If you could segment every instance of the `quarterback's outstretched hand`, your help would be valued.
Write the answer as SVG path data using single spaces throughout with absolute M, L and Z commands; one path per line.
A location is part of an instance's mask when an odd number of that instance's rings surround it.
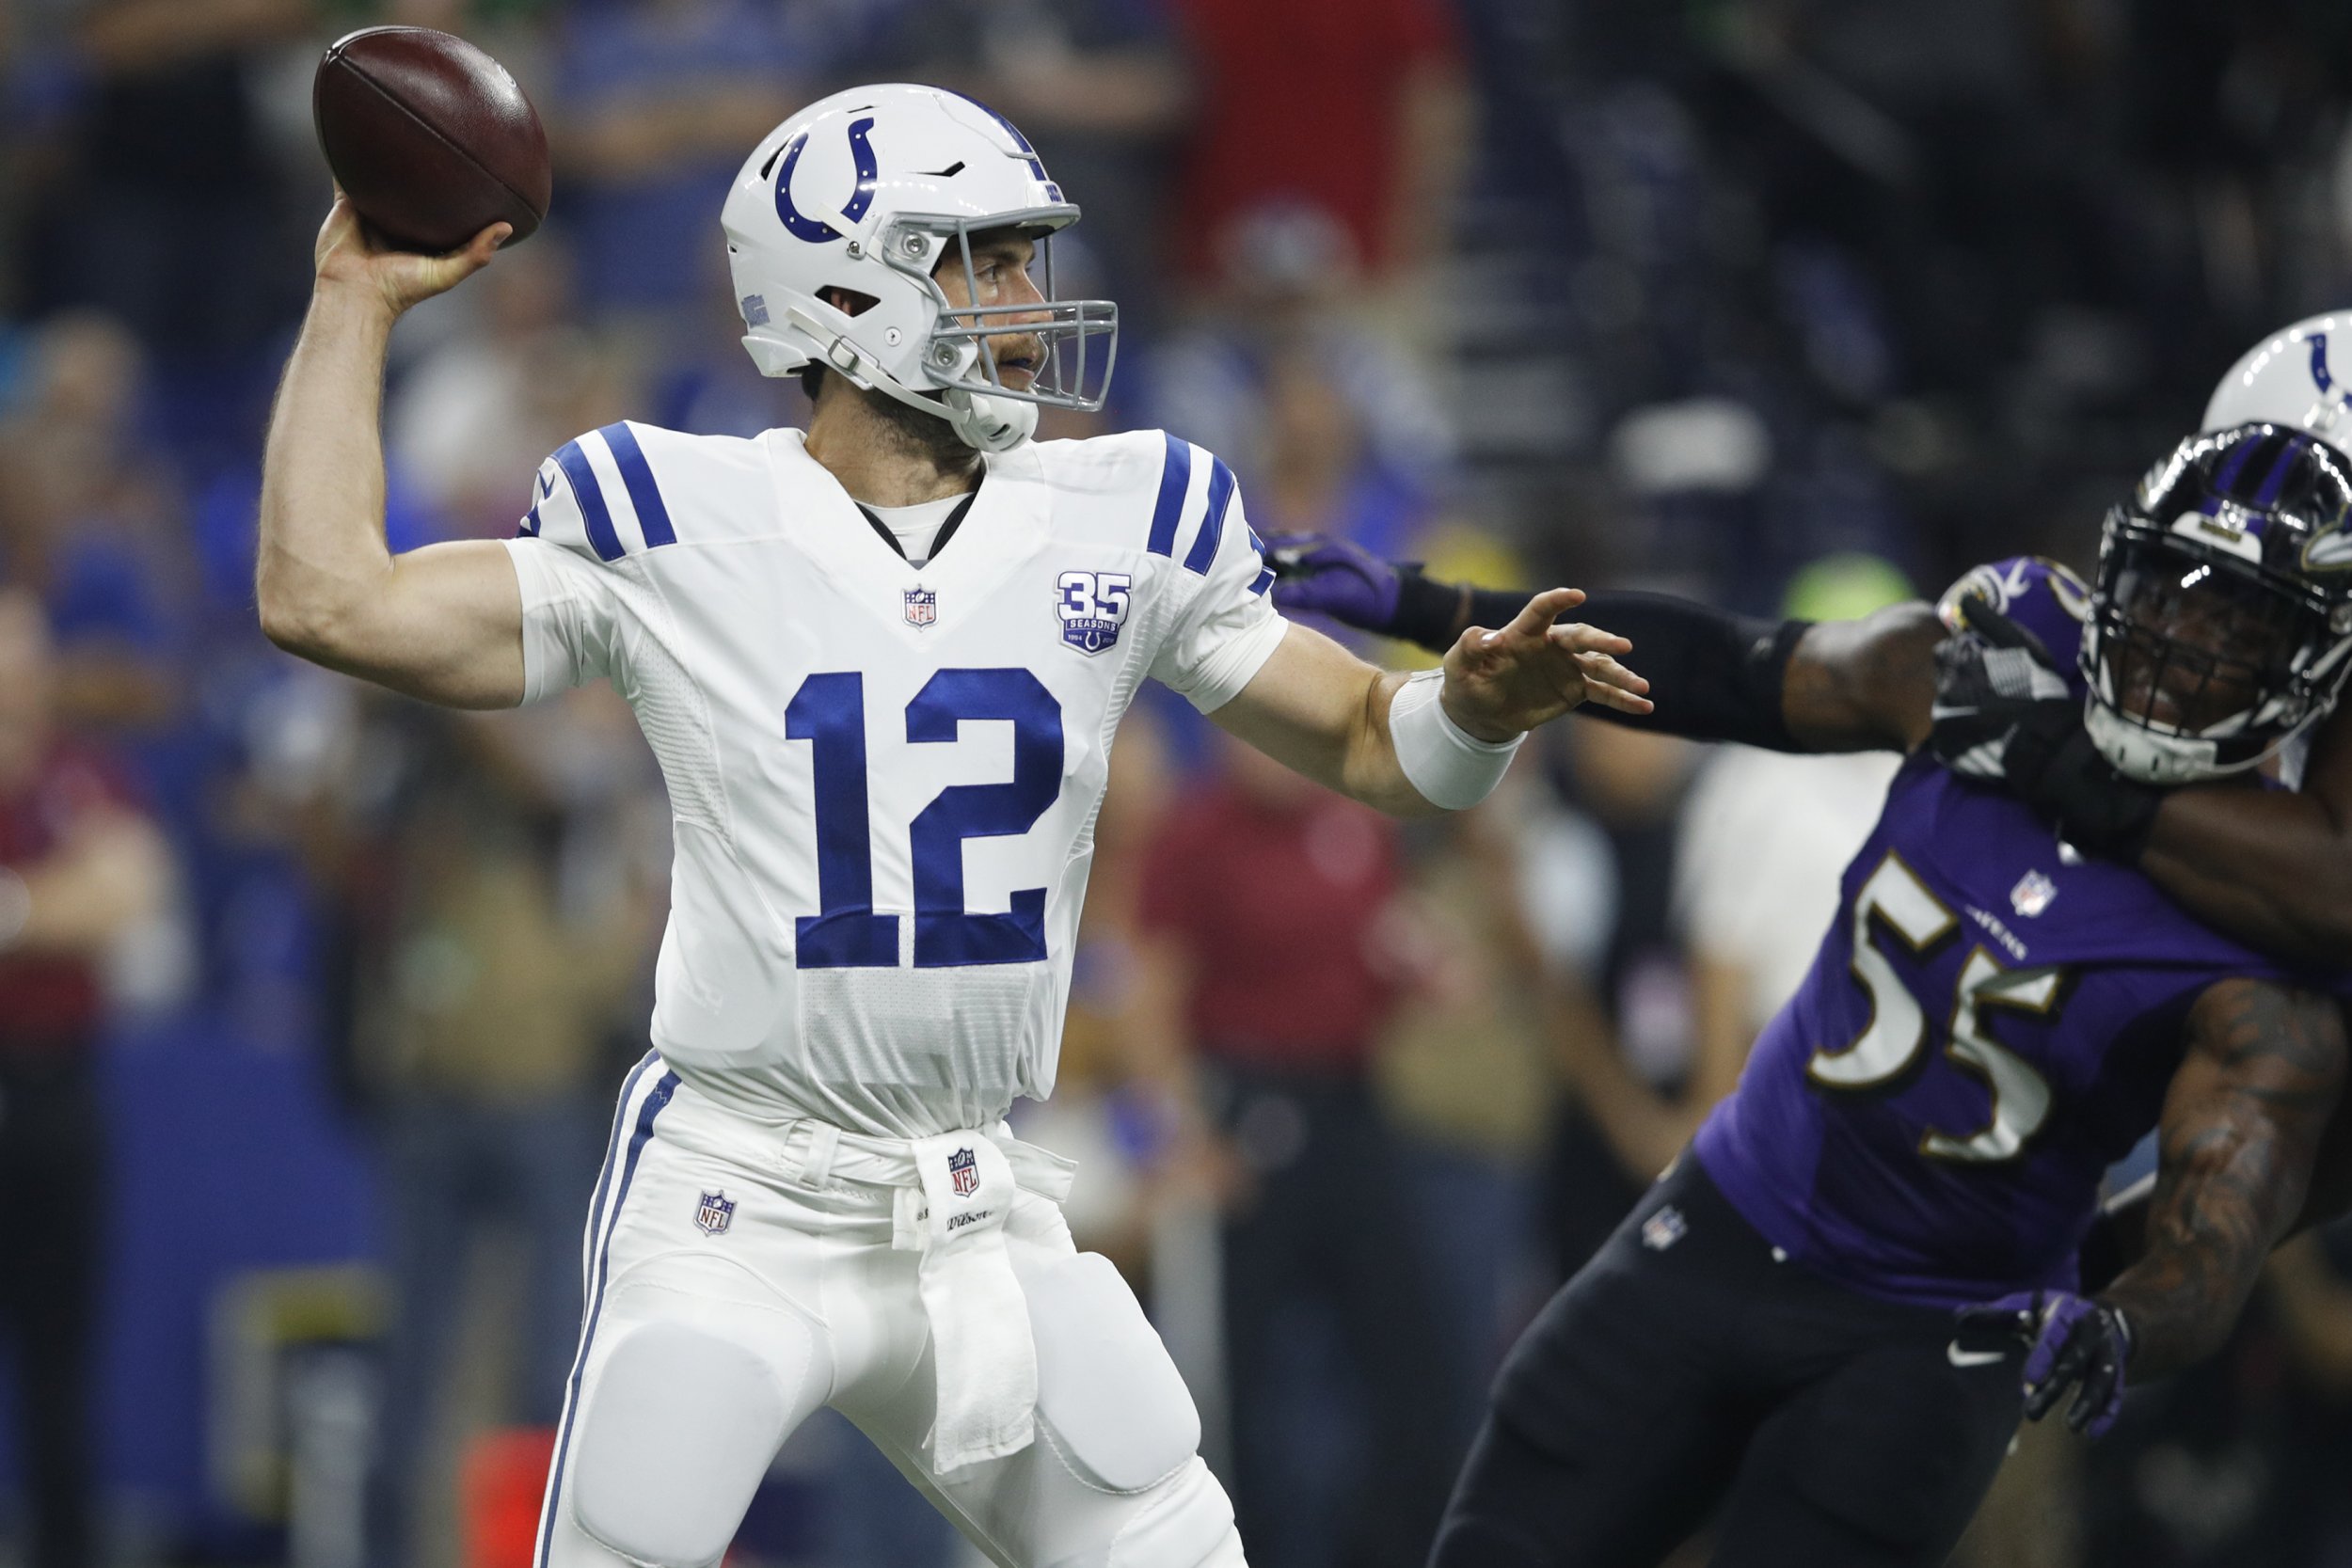
M 1419 562 L 1391 563 L 1344 538 L 1317 532 L 1275 535 L 1267 541 L 1268 559 L 1277 575 L 1272 591 L 1276 605 L 1284 610 L 1320 613 L 1355 628 L 1385 635 L 1392 635 L 1403 576 L 1419 571 Z
M 1469 627 L 1444 657 L 1444 710 L 1463 731 L 1490 743 L 1512 738 L 1590 700 L 1630 714 L 1647 714 L 1654 705 L 1645 697 L 1649 683 L 1619 662 L 1616 656 L 1630 652 L 1631 642 L 1599 628 L 1577 623 L 1554 625 L 1556 617 L 1584 601 L 1581 591 L 1562 588 L 1536 594 L 1512 622 L 1498 631 Z
M 334 204 L 314 244 L 314 258 L 318 288 L 350 290 L 375 300 L 395 317 L 425 299 L 448 290 L 485 266 L 512 230 L 511 224 L 494 223 L 480 232 L 463 248 L 435 257 L 380 247 L 374 244 L 348 197 L 338 187 Z
M 2101 754 L 2085 729 L 2082 700 L 2073 693 L 2050 650 L 2028 629 L 1977 597 L 1962 597 L 1956 609 L 1962 624 L 1936 648 L 1937 682 L 1928 745 L 1954 772 L 2004 784 L 2010 793 L 2055 824 L 2075 847 L 2129 863 L 2137 862 L 2162 797 L 2159 791 L 2123 777 Z
M 2073 1389 L 2074 1396 L 2065 1417 L 2070 1429 L 2095 1438 L 2108 1431 L 2121 1410 L 2134 1339 L 2122 1309 L 2103 1301 L 2060 1291 L 2017 1293 L 1960 1311 L 1958 1347 L 1963 1350 L 1999 1349 L 2004 1342 L 2030 1347 L 2023 1370 L 2026 1417 L 2039 1422 Z

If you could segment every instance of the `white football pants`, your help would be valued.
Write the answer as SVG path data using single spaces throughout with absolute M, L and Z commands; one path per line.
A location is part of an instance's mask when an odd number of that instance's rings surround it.
M 919 1251 L 893 1248 L 898 1186 L 871 1180 L 876 1162 L 834 1157 L 837 1143 L 879 1147 L 815 1123 L 760 1124 L 720 1108 L 649 1055 L 626 1081 L 585 1236 L 586 1310 L 543 1509 L 534 1568 L 702 1568 L 720 1560 L 780 1444 L 818 1407 L 831 1404 L 862 1429 L 928 1499 L 1002 1568 L 1246 1568 L 1229 1501 L 1196 1452 L 1199 1419 L 1159 1340 L 1107 1262 L 1075 1252 L 1057 1202 L 1021 1184 L 1005 1225 L 1005 1243 L 1029 1308 L 1037 1348 L 1036 1439 L 1015 1452 L 934 1474 L 927 1452 L 937 1398 L 931 1332 L 917 1285 Z M 1019 1172 L 1049 1158 L 994 1134 Z

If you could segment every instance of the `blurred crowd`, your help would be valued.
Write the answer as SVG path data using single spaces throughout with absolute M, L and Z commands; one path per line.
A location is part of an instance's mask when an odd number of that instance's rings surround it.
M 2197 418 L 2211 381 L 2257 337 L 2352 290 L 2352 10 L 2317 0 L 14 0 L 0 6 L 0 1562 L 292 1561 L 301 1568 L 509 1563 L 527 1536 L 580 1310 L 575 1245 L 615 1085 L 642 1040 L 668 855 L 661 785 L 625 706 L 603 690 L 495 719 L 432 713 L 290 661 L 260 638 L 249 594 L 261 432 L 329 192 L 310 124 L 309 77 L 326 40 L 381 21 L 459 30 L 511 66 L 548 124 L 557 198 L 544 232 L 400 327 L 387 412 L 392 545 L 510 532 L 546 452 L 613 419 L 746 435 L 806 413 L 740 353 L 715 214 L 743 151 L 800 103 L 860 79 L 930 80 L 978 96 L 1021 124 L 1087 215 L 1057 255 L 1067 292 L 1119 298 L 1124 341 L 1105 414 L 1050 418 L 1046 436 L 1165 425 L 1231 460 L 1257 531 L 1327 531 L 1455 578 L 1663 587 L 1754 613 L 1856 614 L 2023 550 L 2085 563 L 2103 510 Z M 1116 756 L 1058 1095 L 1024 1131 L 1085 1161 L 1073 1227 L 1134 1276 L 1193 1385 L 1260 1568 L 1416 1564 L 1502 1347 L 1680 1146 L 1808 960 L 1892 759 L 1785 759 L 1571 721 L 1546 735 L 1486 807 L 1409 831 L 1307 786 L 1149 698 Z M 2314 1565 L 2352 1560 L 2352 1242 L 2325 1236 L 2284 1253 L 2225 1355 L 2136 1400 L 2097 1449 L 2029 1439 L 1965 1551 L 1982 1564 Z M 789 1445 L 738 1550 L 749 1562 L 946 1564 L 955 1544 L 853 1433 L 819 1424 Z

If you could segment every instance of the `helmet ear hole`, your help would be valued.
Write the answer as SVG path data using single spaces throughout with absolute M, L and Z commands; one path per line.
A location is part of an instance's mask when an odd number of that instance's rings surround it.
M 824 303 L 850 317 L 861 315 L 880 303 L 879 298 L 872 294 L 836 285 L 827 285 L 820 289 L 818 297 Z

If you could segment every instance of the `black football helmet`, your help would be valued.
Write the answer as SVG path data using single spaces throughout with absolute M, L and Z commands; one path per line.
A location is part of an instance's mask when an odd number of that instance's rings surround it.
M 2352 461 L 2333 447 L 2290 426 L 2254 423 L 2189 437 L 2145 475 L 2130 502 L 2107 513 L 2080 663 L 2090 689 L 2086 727 L 2100 751 L 2121 772 L 2147 783 L 2174 785 L 2253 768 L 2322 717 L 2335 702 L 2352 657 Z

